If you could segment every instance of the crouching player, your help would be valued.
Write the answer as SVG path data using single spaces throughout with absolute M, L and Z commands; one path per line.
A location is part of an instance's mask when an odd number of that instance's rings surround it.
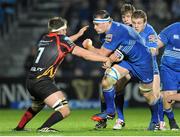
M 54 78 L 57 71 L 58 67 L 61 63 L 66 55 L 69 53 L 73 54 L 88 60 L 97 61 L 106 63 L 105 66 L 110 66 L 111 64 L 110 59 L 106 57 L 99 55 L 84 49 L 74 44 L 66 34 L 67 24 L 66 20 L 60 17 L 55 17 L 50 19 L 48 23 L 48 27 L 49 33 L 43 36 L 38 43 L 38 51 L 39 51 L 35 57 L 34 63 L 29 72 L 27 79 L 27 88 L 32 98 L 32 102 L 31 106 L 27 109 L 16 128 L 14 130 L 18 131 L 22 131 L 27 123 L 38 113 L 42 110 L 45 105 L 47 105 L 56 111 L 38 128 L 38 131 L 43 132 L 57 132 L 58 130 L 51 128 L 53 125 L 67 117 L 70 113 L 70 108 L 69 110 L 68 102 L 65 97 L 62 91 L 60 91 L 54 83 Z M 77 39 L 76 35 L 73 39 Z

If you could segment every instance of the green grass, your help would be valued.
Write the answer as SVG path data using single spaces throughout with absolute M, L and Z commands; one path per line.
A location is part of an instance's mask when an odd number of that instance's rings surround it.
M 36 132 L 36 128 L 38 128 L 49 116 L 52 112 L 51 110 L 45 110 L 41 112 L 31 121 L 25 127 L 31 131 L 22 132 L 12 131 L 10 130 L 15 127 L 23 113 L 24 113 L 24 110 L 7 110 L 1 109 L 0 112 L 0 136 L 123 136 L 174 136 L 178 136 L 180 135 L 180 131 L 169 131 L 171 130 L 163 131 L 157 131 L 155 132 L 146 130 L 147 127 L 149 122 L 150 116 L 149 110 L 147 109 L 133 108 L 135 109 L 125 109 L 126 127 L 122 130 L 112 130 L 113 125 L 115 121 L 115 118 L 114 120 L 110 120 L 108 121 L 108 125 L 106 129 L 96 130 L 93 129 L 95 124 L 96 123 L 89 119 L 92 115 L 99 112 L 98 110 L 72 110 L 72 112 L 70 116 L 66 119 L 60 122 L 53 127 L 61 131 L 62 132 L 56 133 L 40 133 Z M 175 114 L 178 124 L 180 121 L 180 110 L 176 109 Z M 168 123 L 166 118 L 167 127 L 168 127 Z

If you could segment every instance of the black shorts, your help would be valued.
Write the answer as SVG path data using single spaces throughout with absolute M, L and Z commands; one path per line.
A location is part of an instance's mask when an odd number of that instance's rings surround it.
M 30 94 L 35 100 L 39 100 L 44 101 L 44 99 L 45 99 L 50 95 L 58 91 L 59 91 L 59 90 L 53 82 L 53 81 L 49 79 L 37 80 L 39 81 L 32 79 L 27 79 L 26 84 L 27 84 L 27 88 Z

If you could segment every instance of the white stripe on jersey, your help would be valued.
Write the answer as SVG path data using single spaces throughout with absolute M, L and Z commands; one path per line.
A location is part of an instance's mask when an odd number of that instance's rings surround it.
M 162 55 L 165 56 L 172 57 L 178 59 L 180 59 L 180 52 L 176 51 L 169 50 L 165 50 L 164 54 Z

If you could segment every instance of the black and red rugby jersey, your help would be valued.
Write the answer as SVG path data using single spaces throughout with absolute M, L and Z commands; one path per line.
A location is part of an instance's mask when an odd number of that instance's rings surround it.
M 68 52 L 69 54 L 73 49 L 75 45 L 67 36 L 63 35 L 58 35 L 55 33 L 50 33 L 46 35 L 45 35 L 41 38 L 37 44 L 38 44 L 38 51 L 35 57 L 35 59 L 33 65 L 30 70 L 28 77 L 32 79 L 49 78 L 53 79 L 59 66 Z

